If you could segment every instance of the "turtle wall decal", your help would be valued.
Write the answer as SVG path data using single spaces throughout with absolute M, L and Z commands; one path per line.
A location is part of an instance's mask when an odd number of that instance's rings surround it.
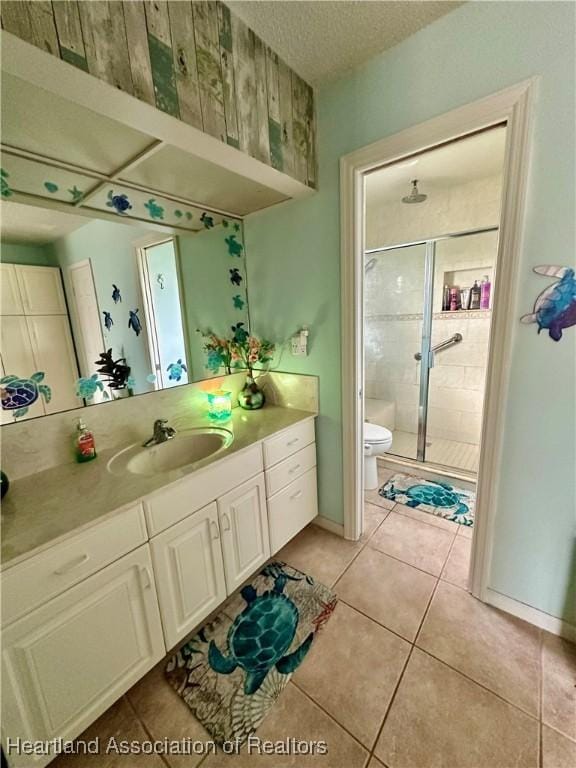
M 16 375 L 6 375 L 0 379 L 1 395 L 1 406 L 3 410 L 13 410 L 15 418 L 25 416 L 31 405 L 38 400 L 39 396 L 43 398 L 45 403 L 49 403 L 52 396 L 51 388 L 46 384 L 41 383 L 45 377 L 45 372 L 34 372 L 29 378 L 22 378 Z
M 537 274 L 556 278 L 555 282 L 540 293 L 535 302 L 533 312 L 521 317 L 521 322 L 525 324 L 537 323 L 539 333 L 544 329 L 548 330 L 549 337 L 555 341 L 560 341 L 565 329 L 576 324 L 576 286 L 575 269 L 564 266 L 543 265 L 534 267 L 533 271 Z
M 211 668 L 221 674 L 230 674 L 239 667 L 245 670 L 244 692 L 248 695 L 254 694 L 261 686 L 268 672 L 275 667 L 281 674 L 291 674 L 296 670 L 306 655 L 312 643 L 314 635 L 312 631 L 293 652 L 287 653 L 295 637 L 299 619 L 299 613 L 295 603 L 283 592 L 288 578 L 281 570 L 275 578 L 274 587 L 259 596 L 252 585 L 245 586 L 240 592 L 247 606 L 236 618 L 230 628 L 227 635 L 228 655 L 224 655 L 212 640 L 209 647 L 208 660 Z

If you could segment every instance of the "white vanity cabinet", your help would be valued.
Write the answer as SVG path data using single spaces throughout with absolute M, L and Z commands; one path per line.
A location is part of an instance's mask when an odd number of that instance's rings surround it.
M 171 648 L 196 627 L 267 560 L 270 554 L 264 475 L 260 473 L 238 485 L 199 510 L 194 511 L 194 500 L 203 499 L 211 492 L 212 473 L 193 475 L 162 493 L 155 495 L 152 507 L 160 519 L 164 505 L 169 505 L 171 515 L 180 516 L 187 512 L 187 517 L 150 540 L 167 649 Z M 221 486 L 237 480 L 239 469 L 248 466 L 262 468 L 261 448 L 257 445 L 259 464 L 254 456 L 240 454 L 224 460 L 220 466 Z
M 278 552 L 283 546 L 318 515 L 316 471 L 316 451 L 314 422 L 309 420 L 284 431 L 279 435 L 264 441 L 264 460 L 266 481 L 270 544 L 271 554 Z
M 151 548 L 166 644 L 168 650 L 190 632 L 227 597 L 217 505 L 213 502 L 152 539 Z
M 146 543 L 14 622 L 3 628 L 2 669 L 3 731 L 5 737 L 35 740 L 47 740 L 56 737 L 71 739 L 76 737 L 164 656 L 165 651 L 149 548 Z M 10 766 L 45 766 L 53 756 L 17 755 L 6 750 L 6 740 L 4 744 Z

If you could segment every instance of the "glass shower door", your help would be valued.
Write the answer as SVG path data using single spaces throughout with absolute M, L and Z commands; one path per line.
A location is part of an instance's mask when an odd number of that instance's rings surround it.
M 399 246 L 365 253 L 364 305 L 365 329 L 365 420 L 386 427 L 393 433 L 393 442 L 389 453 L 403 458 L 418 459 L 419 423 L 422 417 L 421 400 L 420 362 L 415 359 L 415 353 L 422 353 L 423 338 L 426 334 L 429 343 L 431 329 L 422 321 L 426 315 L 426 285 L 433 275 L 427 273 L 426 244 Z

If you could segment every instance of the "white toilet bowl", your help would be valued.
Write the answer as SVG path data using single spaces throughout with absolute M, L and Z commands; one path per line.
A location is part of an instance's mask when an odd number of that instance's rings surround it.
M 392 433 L 385 427 L 376 424 L 368 423 L 364 423 L 364 490 L 372 490 L 378 488 L 377 461 L 377 457 L 386 453 L 392 447 Z

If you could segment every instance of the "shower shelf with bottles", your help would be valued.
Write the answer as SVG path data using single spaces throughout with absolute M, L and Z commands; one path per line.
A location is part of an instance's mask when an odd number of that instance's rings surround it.
M 472 312 L 485 312 L 491 310 L 492 304 L 493 265 L 487 265 L 473 268 L 458 269 L 444 272 L 442 284 L 441 308 L 442 314 L 466 314 Z

